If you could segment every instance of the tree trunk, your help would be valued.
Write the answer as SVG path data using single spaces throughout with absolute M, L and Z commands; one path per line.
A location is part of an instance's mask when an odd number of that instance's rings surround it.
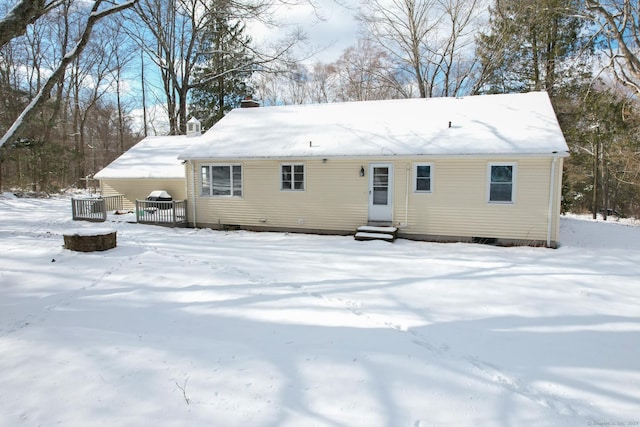
M 59 1 L 54 1 L 49 6 L 45 0 L 20 0 L 6 15 L 4 18 L 0 19 L 0 48 L 14 38 L 24 34 L 28 25 L 32 23 L 49 10 L 59 4 Z
M 0 139 L 0 146 L 4 145 L 7 141 L 20 133 L 30 122 L 37 112 L 38 107 L 50 98 L 51 92 L 56 83 L 64 76 L 66 68 L 79 57 L 89 41 L 94 26 L 100 19 L 125 9 L 133 6 L 137 0 L 129 0 L 121 5 L 117 5 L 101 11 L 97 11 L 102 1 L 96 0 L 80 37 L 75 46 L 70 52 L 65 55 L 35 96 L 28 105 Z
M 598 166 L 599 162 L 600 150 L 600 146 L 599 135 L 598 137 L 598 141 L 596 141 L 596 147 L 593 164 L 593 220 L 597 219 L 598 207 L 598 191 L 597 191 L 599 183 L 598 182 L 599 168 Z

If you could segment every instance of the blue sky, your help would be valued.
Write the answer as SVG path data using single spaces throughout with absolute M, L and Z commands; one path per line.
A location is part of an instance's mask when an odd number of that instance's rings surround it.
M 358 33 L 358 22 L 354 19 L 355 6 L 346 7 L 341 5 L 335 0 L 314 0 L 315 10 L 310 5 L 300 6 L 280 7 L 277 11 L 277 19 L 283 23 L 276 28 L 266 28 L 260 24 L 249 26 L 248 30 L 257 42 L 261 42 L 267 44 L 276 42 L 297 26 L 302 28 L 307 36 L 307 44 L 300 46 L 298 56 L 302 57 L 311 51 L 319 51 L 305 62 L 312 63 L 318 61 L 329 63 L 335 61 L 343 52 L 347 48 L 356 44 Z M 150 129 L 151 134 L 164 134 L 167 129 L 163 102 L 156 104 L 152 94 L 148 93 L 148 111 L 150 121 L 156 126 L 155 130 Z M 147 78 L 149 82 L 155 81 L 154 71 L 152 67 L 147 70 Z M 137 109 L 134 114 L 140 117 L 135 121 L 140 121 L 142 111 Z M 157 82 L 157 91 L 161 93 L 159 80 Z M 133 87 L 137 87 L 137 82 L 133 82 Z

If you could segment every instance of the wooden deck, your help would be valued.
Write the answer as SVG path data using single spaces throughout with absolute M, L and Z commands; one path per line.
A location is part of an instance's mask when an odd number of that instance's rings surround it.
M 136 222 L 143 224 L 148 224 L 175 227 L 187 227 L 187 205 L 186 200 L 175 201 L 160 201 L 136 200 Z

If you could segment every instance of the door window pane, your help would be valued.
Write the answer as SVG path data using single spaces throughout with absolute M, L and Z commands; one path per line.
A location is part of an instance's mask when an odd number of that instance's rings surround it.
M 373 205 L 387 205 L 388 203 L 389 168 L 387 167 L 373 167 Z
M 373 192 L 373 204 L 376 205 L 387 205 L 388 203 L 388 188 L 386 187 L 374 187 Z
M 373 182 L 374 186 L 387 186 L 388 184 L 388 168 L 384 167 L 374 167 L 373 170 Z

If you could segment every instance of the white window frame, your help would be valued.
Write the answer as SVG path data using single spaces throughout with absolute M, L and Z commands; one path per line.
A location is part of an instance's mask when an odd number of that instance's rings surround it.
M 244 193 L 244 169 L 240 163 L 208 163 L 200 165 L 200 196 L 203 197 L 230 198 L 242 198 Z M 213 177 L 212 168 L 215 167 L 229 167 L 230 173 L 230 195 L 219 195 L 213 194 L 213 182 L 211 181 Z M 234 175 L 233 171 L 234 167 L 240 167 L 240 195 L 234 194 Z M 202 168 L 209 168 L 209 194 L 203 194 L 203 177 Z
M 487 203 L 492 204 L 512 205 L 516 203 L 517 185 L 517 162 L 490 162 L 487 166 L 486 193 Z M 507 201 L 495 201 L 491 200 L 491 190 L 492 180 L 491 182 L 492 167 L 496 167 L 499 166 L 503 166 L 512 167 L 511 194 L 511 200 Z
M 430 162 L 423 162 L 419 163 L 413 163 L 413 193 L 432 193 L 434 188 L 434 163 Z M 429 177 L 430 181 L 430 185 L 428 190 L 419 190 L 417 185 L 418 179 L 418 167 L 427 165 L 430 169 L 430 173 Z
M 280 190 L 286 192 L 290 191 L 295 192 L 302 192 L 306 191 L 306 167 L 305 163 L 281 163 L 279 168 L 280 180 Z M 303 172 L 302 189 L 295 188 L 295 166 L 303 166 Z M 288 166 L 291 167 L 291 173 L 292 177 L 291 182 L 291 188 L 284 188 L 283 172 L 283 168 Z

